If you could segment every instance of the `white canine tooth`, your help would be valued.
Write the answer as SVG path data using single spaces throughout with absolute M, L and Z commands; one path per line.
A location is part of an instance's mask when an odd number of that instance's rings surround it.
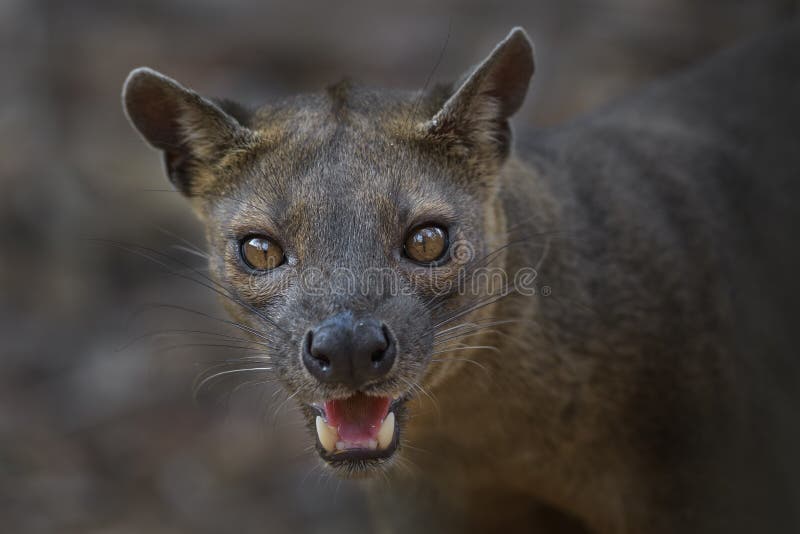
M 388 448 L 392 441 L 395 428 L 395 416 L 393 412 L 389 412 L 382 424 L 377 435 L 378 449 L 384 450 Z
M 332 428 L 324 421 L 322 417 L 318 415 L 315 421 L 318 438 L 325 451 L 332 452 L 336 450 L 336 444 L 338 440 L 338 434 L 336 430 Z

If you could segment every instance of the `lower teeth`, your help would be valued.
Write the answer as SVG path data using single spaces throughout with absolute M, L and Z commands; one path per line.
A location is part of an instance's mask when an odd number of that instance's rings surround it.
M 383 421 L 375 439 L 371 439 L 363 443 L 353 443 L 340 440 L 338 434 L 337 430 L 329 426 L 322 417 L 318 415 L 315 420 L 317 435 L 320 443 L 327 452 L 332 452 L 356 449 L 381 450 L 386 450 L 391 444 L 394 436 L 395 424 L 395 416 L 393 412 L 389 412 Z

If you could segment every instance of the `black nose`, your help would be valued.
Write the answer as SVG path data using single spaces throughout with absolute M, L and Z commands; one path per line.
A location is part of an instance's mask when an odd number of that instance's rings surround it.
M 356 389 L 387 374 L 394 363 L 396 350 L 391 334 L 386 326 L 377 320 L 369 318 L 356 318 L 349 312 L 343 312 L 328 318 L 315 328 L 307 333 L 304 341 L 302 357 L 304 364 L 311 374 L 322 382 L 343 384 Z

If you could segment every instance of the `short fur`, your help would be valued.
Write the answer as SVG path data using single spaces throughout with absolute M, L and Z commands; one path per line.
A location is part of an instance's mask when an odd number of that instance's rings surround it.
M 562 127 L 519 135 L 512 146 L 508 118 L 520 107 L 533 67 L 532 47 L 518 28 L 460 83 L 423 94 L 372 90 L 344 81 L 320 93 L 288 98 L 248 114 L 241 107 L 212 103 L 148 68 L 132 72 L 123 95 L 128 116 L 149 142 L 164 152 L 171 181 L 188 196 L 206 225 L 213 275 L 236 300 L 225 300 L 232 315 L 267 339 L 276 373 L 312 421 L 309 401 L 351 395 L 347 388 L 319 385 L 301 365 L 299 349 L 303 333 L 333 313 L 347 309 L 380 317 L 397 336 L 400 355 L 388 379 L 365 388 L 366 393 L 410 395 L 401 417 L 401 447 L 395 457 L 374 465 L 332 465 L 340 474 L 366 476 L 386 469 L 392 483 L 375 485 L 379 527 L 398 532 L 488 531 L 631 533 L 721 532 L 791 532 L 800 530 L 797 314 L 800 262 L 793 232 L 800 224 L 796 203 L 800 186 L 800 29 L 796 22 L 606 109 Z M 430 220 L 450 227 L 452 241 L 469 247 L 466 259 L 425 270 L 408 263 L 400 253 L 407 228 Z M 477 295 L 434 294 L 435 286 L 489 264 L 513 274 L 536 268 L 536 294 L 501 297 L 482 284 Z M 398 276 L 402 295 L 377 294 L 372 287 L 312 294 L 301 290 L 300 279 L 310 267 L 332 282 L 338 269 Z M 238 257 L 238 241 L 253 231 L 276 237 L 287 253 L 287 265 L 261 276 L 250 273 Z M 474 334 L 454 341 L 498 350 L 458 350 L 444 329 Z

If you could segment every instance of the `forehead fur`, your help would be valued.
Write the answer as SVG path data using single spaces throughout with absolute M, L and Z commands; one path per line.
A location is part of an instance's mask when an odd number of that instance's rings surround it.
M 421 97 L 417 92 L 377 90 L 359 85 L 345 79 L 328 87 L 323 92 L 293 96 L 260 108 L 249 122 L 248 126 L 270 139 L 277 135 L 291 134 L 321 138 L 328 137 L 337 132 L 359 130 L 365 134 L 369 133 L 407 137 L 416 137 L 419 123 L 427 119 L 434 110 L 430 103 L 431 97 Z
M 358 86 L 346 80 L 329 87 L 323 92 L 294 96 L 260 108 L 248 118 L 245 124 L 253 134 L 247 145 L 229 152 L 212 171 L 217 179 L 206 181 L 212 186 L 203 192 L 206 197 L 229 196 L 234 189 L 266 181 L 263 185 L 269 189 L 266 196 L 280 198 L 290 184 L 297 194 L 305 183 L 310 188 L 302 193 L 313 195 L 332 181 L 337 188 L 353 188 L 363 191 L 364 181 L 380 181 L 385 191 L 390 178 L 412 177 L 405 187 L 414 187 L 413 175 L 425 174 L 419 166 L 441 167 L 434 145 L 426 141 L 420 126 L 432 106 L 430 96 L 421 99 L 417 93 L 380 91 Z
M 311 200 L 317 194 L 326 194 L 328 186 L 363 194 L 380 187 L 385 193 L 399 187 L 409 192 L 430 193 L 429 181 L 445 176 L 469 189 L 476 185 L 469 175 L 481 170 L 462 157 L 455 157 L 438 143 L 428 137 L 422 126 L 441 104 L 447 93 L 446 87 L 438 87 L 428 93 L 377 90 L 357 85 L 348 80 L 343 80 L 318 93 L 294 96 L 260 108 L 244 123 L 254 134 L 252 142 L 239 150 L 231 151 L 220 163 L 216 170 L 218 178 L 214 187 L 206 191 L 207 196 L 228 195 L 239 185 L 249 187 L 259 183 L 268 189 L 265 196 L 275 198 L 285 196 L 287 187 Z

